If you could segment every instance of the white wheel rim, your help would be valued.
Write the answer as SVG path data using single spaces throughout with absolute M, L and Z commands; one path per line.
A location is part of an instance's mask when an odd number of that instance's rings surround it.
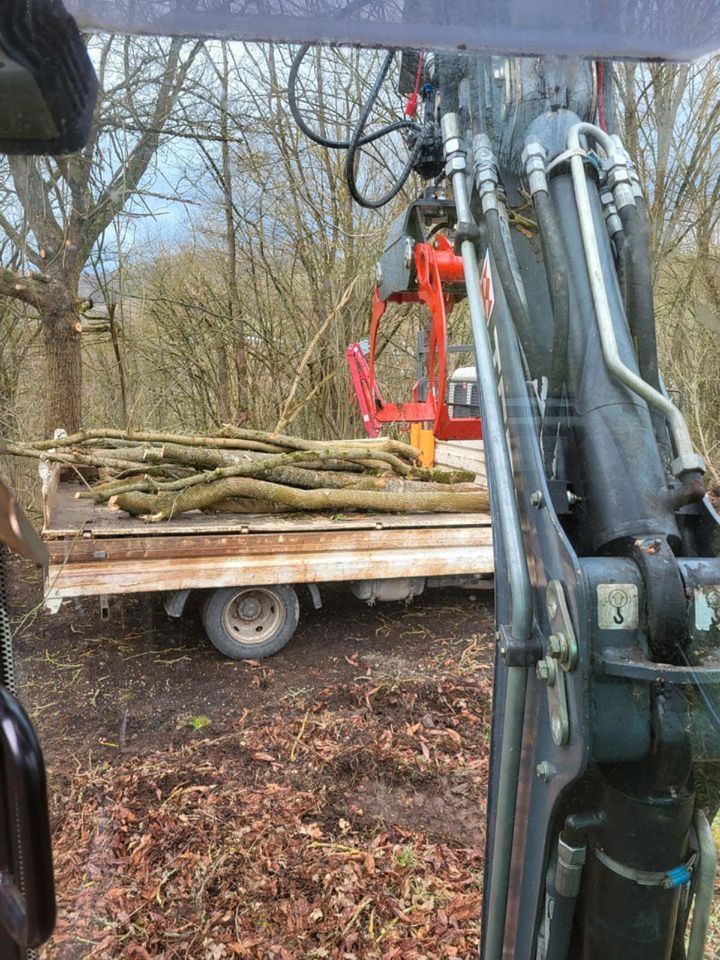
M 277 593 L 267 588 L 248 588 L 239 591 L 226 604 L 223 616 L 223 621 L 226 633 L 231 638 L 242 644 L 259 645 L 272 638 L 281 627 L 285 617 L 285 604 Z

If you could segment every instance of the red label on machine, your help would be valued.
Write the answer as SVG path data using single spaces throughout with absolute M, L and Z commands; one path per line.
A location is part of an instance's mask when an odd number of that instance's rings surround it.
M 480 287 L 486 321 L 489 322 L 491 317 L 495 301 L 493 284 L 488 249 L 485 256 L 480 281 Z

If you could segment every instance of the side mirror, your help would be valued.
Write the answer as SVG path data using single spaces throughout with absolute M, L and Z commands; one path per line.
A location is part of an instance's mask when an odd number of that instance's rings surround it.
M 41 750 L 34 730 L 24 710 L 6 688 L 0 688 L 0 956 L 9 960 L 22 959 L 25 949 L 39 946 L 50 937 L 55 923 L 56 909 L 50 832 L 44 763 Z
M 0 686 L 0 959 L 5 960 L 24 960 L 26 949 L 38 946 L 48 939 L 54 927 L 56 911 L 51 844 L 44 763 L 41 750 L 33 727 L 23 708 L 5 686 Z M 47 550 L 20 508 L 15 493 L 0 480 L 0 621 L 5 620 L 3 575 L 4 553 L 7 546 L 43 568 L 47 563 Z M 0 646 L 0 676 L 8 683 L 11 676 L 12 651 L 4 641 Z
M 64 154 L 82 149 L 88 138 L 97 91 L 97 79 L 85 45 L 74 21 L 60 0 L 4 0 L 0 5 L 0 152 L 11 154 Z

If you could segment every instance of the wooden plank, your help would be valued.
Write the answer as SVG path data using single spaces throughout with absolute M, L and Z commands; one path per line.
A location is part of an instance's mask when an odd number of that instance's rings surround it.
M 99 537 L 132 536 L 150 536 L 254 532 L 282 532 L 351 529 L 377 529 L 460 526 L 464 527 L 477 525 L 477 514 L 358 514 L 339 517 L 324 513 L 310 513 L 287 515 L 187 514 L 157 523 L 150 524 L 119 511 L 114 511 L 84 499 L 76 500 L 73 495 L 80 487 L 76 484 L 61 482 L 53 498 L 52 514 L 43 531 L 43 536 L 48 540 L 83 535 Z
M 442 546 L 459 546 L 492 542 L 488 516 L 472 527 L 460 527 L 372 530 L 343 529 L 330 531 L 275 533 L 254 533 L 243 535 L 195 535 L 191 536 L 102 538 L 51 541 L 47 544 L 51 561 L 58 563 L 95 563 L 101 570 L 104 563 L 122 560 L 184 558 L 215 556 L 246 556 L 252 558 L 261 554 L 282 554 L 315 553 L 340 549 L 346 552 L 373 549 L 389 550 L 415 548 L 420 556 L 424 550 Z
M 290 555 L 269 554 L 256 556 L 212 557 L 166 560 L 161 559 L 107 562 L 101 565 L 90 563 L 51 564 L 48 571 L 46 601 L 51 602 L 65 597 L 189 589 L 204 589 L 224 586 L 319 582 L 417 576 L 442 576 L 493 573 L 492 547 L 486 543 L 468 543 L 460 547 L 456 546 L 429 548 L 421 553 L 416 549 L 345 551 L 340 549 Z
M 471 470 L 476 473 L 476 484 L 484 487 L 487 485 L 485 459 L 483 442 L 479 440 L 472 441 L 436 441 L 435 450 L 435 461 L 438 465 Z

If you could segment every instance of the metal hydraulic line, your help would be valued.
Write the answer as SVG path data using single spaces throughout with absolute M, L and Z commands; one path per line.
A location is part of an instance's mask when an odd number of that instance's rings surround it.
M 616 160 L 619 165 L 624 166 L 624 159 L 618 157 L 615 143 L 604 131 L 592 124 L 580 122 L 570 128 L 567 141 L 570 154 L 570 163 L 589 277 L 603 352 L 608 369 L 621 383 L 667 417 L 675 445 L 677 457 L 673 465 L 673 472 L 677 475 L 690 470 L 704 472 L 705 464 L 701 457 L 695 452 L 687 426 L 681 413 L 671 400 L 653 387 L 623 363 L 618 352 L 611 313 L 600 258 L 590 202 L 580 136 L 586 134 L 600 142 L 611 160 Z
M 498 393 L 490 340 L 480 293 L 480 273 L 474 242 L 465 238 L 461 246 L 483 416 L 486 455 L 489 467 L 488 476 L 496 506 L 494 521 L 499 527 L 506 553 L 511 593 L 511 628 L 513 639 L 528 640 L 531 633 L 533 612 L 530 582 L 511 465 Z M 527 680 L 527 667 L 507 667 L 507 682 L 503 720 L 503 735 L 499 771 L 496 825 L 494 839 L 486 929 L 485 960 L 501 960 L 509 881 Z M 443 140 L 459 224 L 473 225 L 467 185 L 465 153 L 460 139 L 457 114 L 447 113 L 442 118 Z

